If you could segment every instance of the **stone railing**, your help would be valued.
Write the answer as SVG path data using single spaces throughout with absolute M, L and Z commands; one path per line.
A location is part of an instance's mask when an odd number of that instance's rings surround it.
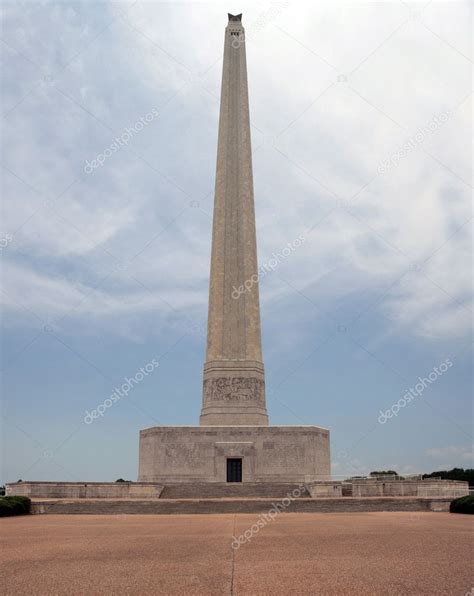
M 119 482 L 44 482 L 36 481 L 32 482 L 24 481 L 26 482 L 8 483 L 6 486 L 6 495 L 19 495 L 34 498 L 67 498 L 71 499 L 94 498 L 159 498 L 163 489 L 162 485 L 154 483 Z

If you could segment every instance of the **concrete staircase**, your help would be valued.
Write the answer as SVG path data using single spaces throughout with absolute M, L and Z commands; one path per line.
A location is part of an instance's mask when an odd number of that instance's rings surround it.
M 352 483 L 348 482 L 343 482 L 342 485 L 342 496 L 353 496 Z
M 31 513 L 36 514 L 90 514 L 121 515 L 146 514 L 192 514 L 267 513 L 273 510 L 277 504 L 283 505 L 282 500 L 261 498 L 179 499 L 160 499 L 151 500 L 129 499 L 86 499 L 68 500 L 64 499 L 48 500 L 32 500 Z M 393 498 L 389 497 L 375 498 L 359 498 L 344 497 L 340 498 L 321 498 L 315 499 L 301 498 L 293 500 L 288 506 L 280 509 L 282 513 L 312 513 L 402 511 L 449 511 L 450 498 Z
M 166 484 L 160 496 L 161 499 L 206 499 L 229 498 L 265 498 L 282 499 L 286 497 L 293 496 L 296 498 L 309 498 L 311 496 L 306 487 L 293 483 L 188 483 L 182 484 Z

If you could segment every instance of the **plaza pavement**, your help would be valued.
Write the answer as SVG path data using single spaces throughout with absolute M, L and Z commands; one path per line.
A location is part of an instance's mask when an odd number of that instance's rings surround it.
M 2 540 L 2 577 L 0 591 L 6 595 L 39 594 L 173 594 L 188 595 L 313 594 L 374 595 L 439 594 L 464 596 L 474 594 L 472 547 L 473 523 L 471 516 L 442 513 L 389 513 L 281 514 L 262 528 L 254 527 L 254 537 L 236 549 L 232 548 L 232 537 L 242 535 L 261 517 L 257 514 L 217 515 L 41 515 L 2 519 L 0 524 Z

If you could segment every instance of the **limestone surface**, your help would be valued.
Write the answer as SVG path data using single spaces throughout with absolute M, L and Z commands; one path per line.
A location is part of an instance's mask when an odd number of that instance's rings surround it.
M 164 484 L 178 482 L 226 482 L 226 462 L 228 458 L 240 458 L 242 462 L 242 482 L 298 482 L 303 483 L 330 479 L 329 433 L 327 429 L 314 426 L 211 426 L 204 427 L 162 426 L 141 430 L 140 438 L 139 482 L 156 482 Z
M 268 421 L 265 399 L 265 382 L 261 343 L 258 273 L 254 203 L 248 89 L 245 42 L 245 32 L 240 16 L 230 16 L 225 32 L 215 190 L 209 298 L 207 350 L 204 368 L 203 403 L 200 421 L 201 425 L 267 425 Z

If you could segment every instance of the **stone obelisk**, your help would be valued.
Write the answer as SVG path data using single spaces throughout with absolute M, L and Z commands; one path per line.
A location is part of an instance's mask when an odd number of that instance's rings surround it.
M 225 33 L 214 208 L 208 320 L 207 353 L 204 367 L 203 404 L 200 420 L 200 425 L 268 425 L 265 397 L 264 369 L 262 356 L 254 201 L 245 37 L 240 15 L 230 15 Z
M 261 342 L 258 276 L 245 41 L 240 15 L 229 15 L 225 38 L 217 159 L 209 300 L 207 351 L 204 373 L 203 402 L 199 426 L 156 426 L 140 431 L 139 478 L 142 482 L 171 483 L 228 483 L 240 482 L 283 483 L 292 482 L 305 483 L 328 479 L 330 474 L 329 430 L 316 426 L 269 426 L 265 401 L 265 386 Z

